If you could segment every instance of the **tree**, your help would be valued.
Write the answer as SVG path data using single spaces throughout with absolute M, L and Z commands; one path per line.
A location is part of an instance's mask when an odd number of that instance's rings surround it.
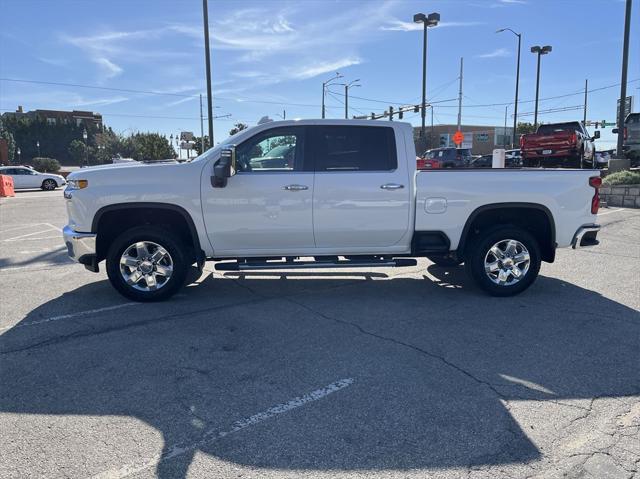
M 1 118 L 0 119 L 0 138 L 5 140 L 7 142 L 8 156 L 8 160 L 9 164 L 14 163 L 15 153 L 16 147 L 14 138 L 12 134 L 9 130 L 5 128 Z
M 230 129 L 229 135 L 232 136 L 241 131 L 248 128 L 248 125 L 241 122 L 237 122 L 231 130 Z
M 56 159 L 40 157 L 32 158 L 32 164 L 34 168 L 38 171 L 48 173 L 57 173 L 61 169 L 61 165 Z
M 81 165 L 86 163 L 88 152 L 88 148 L 85 143 L 79 140 L 72 140 L 68 147 L 68 156 L 71 158 L 75 165 Z
M 523 134 L 534 133 L 535 131 L 534 126 L 532 123 L 526 122 L 518 122 L 516 131 L 518 135 Z
M 166 137 L 156 133 L 136 133 L 126 138 L 121 139 L 121 150 L 118 152 L 125 157 L 130 157 L 138 161 L 156 161 L 166 159 L 171 159 L 176 157 L 175 152 Z
M 195 149 L 198 155 L 202 154 L 202 146 L 201 137 L 194 137 L 195 145 Z M 210 148 L 208 135 L 204 136 L 205 147 L 205 151 L 209 149 Z

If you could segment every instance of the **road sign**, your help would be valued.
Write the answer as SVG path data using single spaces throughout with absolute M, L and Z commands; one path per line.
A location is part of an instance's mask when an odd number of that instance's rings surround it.
M 192 141 L 194 136 L 193 132 L 185 131 L 184 131 L 180 133 L 180 140 L 183 141 Z
M 464 140 L 464 135 L 461 131 L 457 131 L 453 136 L 453 140 L 456 145 L 460 145 Z

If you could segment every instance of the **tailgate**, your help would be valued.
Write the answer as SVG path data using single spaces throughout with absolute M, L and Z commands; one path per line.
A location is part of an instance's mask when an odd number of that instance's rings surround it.
M 523 139 L 523 145 L 524 149 L 534 150 L 535 149 L 550 149 L 554 150 L 572 148 L 575 144 L 575 134 L 568 132 L 559 132 L 546 135 L 537 135 L 525 136 Z

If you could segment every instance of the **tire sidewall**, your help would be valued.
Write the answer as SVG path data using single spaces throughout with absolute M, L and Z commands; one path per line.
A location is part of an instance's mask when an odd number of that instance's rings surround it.
M 503 226 L 489 230 L 480 236 L 475 244 L 470 250 L 465 264 L 468 272 L 482 289 L 494 296 L 511 296 L 520 293 L 528 288 L 536 279 L 540 270 L 541 260 L 540 248 L 535 238 L 524 229 L 513 226 Z M 484 260 L 487 253 L 492 246 L 501 240 L 513 239 L 522 243 L 530 253 L 530 265 L 525 277 L 512 286 L 501 286 L 492 282 L 485 272 Z
M 56 189 L 57 187 L 57 182 L 54 181 L 56 180 L 49 179 L 45 179 L 42 184 L 41 188 L 46 191 L 51 191 Z M 49 187 L 46 185 L 50 185 L 53 184 L 53 187 Z
M 106 266 L 107 274 L 111 283 L 118 292 L 129 299 L 142 302 L 148 302 L 165 300 L 177 292 L 184 284 L 189 266 L 186 259 L 185 248 L 175 236 L 169 231 L 158 227 L 142 226 L 126 231 L 117 237 L 110 246 L 106 259 Z M 148 241 L 156 243 L 166 249 L 171 256 L 173 263 L 173 272 L 167 284 L 157 290 L 148 292 L 135 289 L 127 284 L 120 273 L 120 257 L 126 249 L 138 241 Z

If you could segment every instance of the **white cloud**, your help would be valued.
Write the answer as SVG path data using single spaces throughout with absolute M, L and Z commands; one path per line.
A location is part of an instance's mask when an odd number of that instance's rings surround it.
M 510 56 L 510 52 L 505 48 L 499 48 L 490 52 L 482 54 L 476 55 L 477 58 L 489 58 L 506 57 Z
M 123 69 L 108 59 L 103 57 L 97 58 L 92 58 L 92 61 L 100 66 L 103 73 L 106 78 L 112 78 L 122 73 Z
M 412 31 L 423 30 L 423 24 L 419 23 L 402 21 L 397 19 L 392 19 L 387 21 L 387 23 L 379 27 L 380 30 L 391 31 Z M 457 22 L 441 22 L 435 27 L 430 28 L 465 27 L 482 25 L 482 22 L 470 21 L 459 21 Z
M 327 62 L 314 62 L 314 63 L 302 66 L 289 72 L 290 76 L 297 79 L 308 79 L 325 73 L 332 72 L 354 65 L 362 63 L 361 59 L 357 57 L 350 57 Z

